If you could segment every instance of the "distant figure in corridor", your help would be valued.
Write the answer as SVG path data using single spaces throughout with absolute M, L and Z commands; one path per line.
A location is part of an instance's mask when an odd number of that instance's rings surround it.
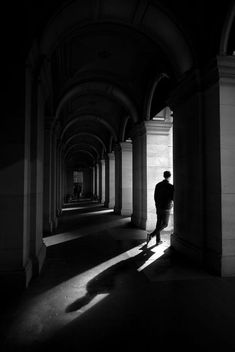
M 169 181 L 171 175 L 170 171 L 164 171 L 163 175 L 164 179 L 164 180 L 156 184 L 155 188 L 154 197 L 155 205 L 156 207 L 157 221 L 155 230 L 151 233 L 147 233 L 147 246 L 152 237 L 156 236 L 156 244 L 158 245 L 162 243 L 160 236 L 160 232 L 165 228 L 168 226 L 169 219 L 170 215 L 170 211 L 173 205 L 174 187 Z

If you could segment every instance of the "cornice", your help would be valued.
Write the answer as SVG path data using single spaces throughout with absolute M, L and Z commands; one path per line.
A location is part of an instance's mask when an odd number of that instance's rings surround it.
M 134 139 L 140 136 L 149 135 L 162 135 L 166 134 L 165 135 L 169 134 L 169 131 L 172 126 L 172 122 L 168 120 L 169 121 L 153 120 L 148 120 L 150 121 L 145 121 L 139 124 L 135 125 L 131 132 L 131 137 L 134 141 Z
M 220 81 L 225 82 L 228 84 L 235 84 L 235 56 L 218 56 L 217 59 L 217 64 L 219 76 Z
M 149 120 L 151 121 L 146 121 L 145 124 L 146 133 L 149 135 L 149 134 L 153 135 L 168 135 L 169 133 L 169 131 L 172 126 L 172 122 L 168 121 L 154 120 Z
M 128 142 L 121 142 L 120 144 L 122 152 L 128 151 L 132 151 L 132 143 Z

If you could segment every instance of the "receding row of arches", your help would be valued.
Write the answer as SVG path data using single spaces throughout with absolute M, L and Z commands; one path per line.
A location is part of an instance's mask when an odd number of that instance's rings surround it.
M 210 12 L 202 1 L 192 8 L 200 20 L 191 22 L 182 19 L 182 12 L 162 1 L 88 1 L 74 0 L 65 4 L 59 9 L 31 43 L 25 69 L 25 112 L 22 118 L 23 130 L 17 134 L 17 163 L 15 154 L 12 158 L 11 172 L 17 171 L 20 181 L 9 191 L 19 210 L 15 228 L 6 226 L 6 233 L 2 253 L 3 262 L 2 268 L 10 267 L 25 285 L 41 270 L 46 254 L 43 235 L 56 231 L 58 220 L 67 195 L 71 190 L 74 170 L 82 172 L 87 182 L 85 191 L 118 213 L 129 214 L 134 225 L 147 229 L 156 221 L 153 200 L 153 188 L 165 169 L 173 170 L 175 190 L 174 211 L 174 230 L 171 237 L 171 245 L 177 250 L 204 267 L 212 269 L 220 275 L 235 275 L 235 224 L 230 215 L 235 208 L 234 157 L 235 146 L 233 140 L 235 132 L 234 116 L 235 68 L 233 41 L 234 35 L 234 2 L 220 9 L 221 17 L 214 36 L 211 29 L 202 35 L 204 29 L 199 26 L 201 22 L 201 7 L 206 13 Z M 208 50 L 203 50 L 205 45 L 204 35 L 211 41 Z M 3 169 L 3 180 L 8 179 L 9 167 Z M 6 199 L 7 187 L 2 193 Z M 209 26 L 205 20 L 202 25 Z

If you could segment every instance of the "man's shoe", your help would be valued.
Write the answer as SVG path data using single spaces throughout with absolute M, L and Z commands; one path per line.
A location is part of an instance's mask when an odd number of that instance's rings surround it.
M 156 245 L 159 245 L 163 243 L 164 242 L 160 240 L 158 241 L 157 241 Z

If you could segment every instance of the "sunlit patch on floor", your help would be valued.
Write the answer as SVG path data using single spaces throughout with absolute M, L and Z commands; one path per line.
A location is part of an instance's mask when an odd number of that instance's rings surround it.
M 115 228 L 115 226 L 124 224 L 128 222 L 130 218 L 122 218 L 109 222 L 111 223 L 105 223 L 97 224 L 93 225 L 87 226 L 83 230 L 82 228 L 78 230 L 65 232 L 53 235 L 46 236 L 42 239 L 47 248 L 48 247 L 62 243 L 74 240 L 85 236 L 88 234 L 97 233 L 98 231 L 110 229 Z M 83 218 L 86 215 L 88 214 L 83 214 Z M 110 210 L 109 210 L 105 212 L 110 212 Z M 90 213 L 93 214 L 95 213 Z
M 109 273 L 108 270 L 113 268 L 121 262 L 125 263 L 125 261 L 139 254 L 141 245 L 139 245 L 129 250 L 124 252 L 70 279 L 65 281 L 42 293 L 27 299 L 27 303 L 23 304 L 22 311 L 18 318 L 13 325 L 9 333 L 9 339 L 14 336 L 14 340 L 28 345 L 38 339 L 43 340 L 48 338 L 51 335 L 101 302 L 110 294 L 108 281 L 108 289 L 102 286 L 103 282 L 101 282 L 101 289 L 99 292 L 99 276 L 108 271 L 107 277 L 112 279 L 113 272 Z M 87 288 L 91 281 L 95 281 L 97 277 L 97 289 L 90 292 Z M 106 284 L 106 276 L 104 281 Z
M 92 208 L 101 207 L 101 204 L 99 203 L 97 204 L 93 204 L 88 206 L 86 205 L 80 206 L 82 205 L 77 206 L 73 205 L 75 206 L 64 207 L 62 208 L 62 212 L 67 212 L 76 210 L 80 210 L 83 209 L 83 210 Z
M 151 257 L 145 261 L 143 265 L 142 265 L 137 269 L 139 273 L 140 272 L 142 271 L 146 268 L 151 264 L 164 255 L 165 252 L 168 247 L 168 245 L 163 243 L 162 245 L 157 246 L 153 246 L 151 249 L 151 250 L 153 253 Z

